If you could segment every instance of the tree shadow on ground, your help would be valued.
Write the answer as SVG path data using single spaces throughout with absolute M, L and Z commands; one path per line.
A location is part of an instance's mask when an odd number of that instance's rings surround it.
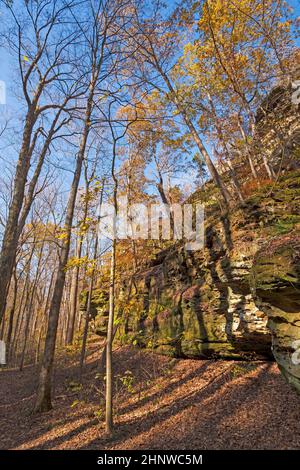
M 104 435 L 104 423 L 95 419 L 95 406 L 98 399 L 90 388 L 86 393 L 87 402 L 77 409 L 71 410 L 70 405 L 74 397 L 55 401 L 55 410 L 45 414 L 29 418 L 20 432 L 15 425 L 8 448 L 29 448 L 42 449 L 65 448 L 98 449 L 125 448 L 168 449 L 228 448 L 262 448 L 264 444 L 269 448 L 286 448 L 300 442 L 299 429 L 298 425 L 300 417 L 299 397 L 286 385 L 281 376 L 270 371 L 274 364 L 254 363 L 250 369 L 249 364 L 219 361 L 175 361 L 175 368 L 170 377 L 164 373 L 171 364 L 170 359 L 128 349 L 115 351 L 114 358 L 117 373 L 123 374 L 127 369 L 136 372 L 137 381 L 143 390 L 148 389 L 148 395 L 139 399 L 137 390 L 134 403 L 127 396 L 121 397 L 116 418 L 116 432 L 113 440 L 107 440 Z M 151 387 L 143 382 L 143 370 L 139 371 L 136 365 L 137 360 L 141 361 L 151 375 Z M 95 375 L 94 360 L 85 371 L 84 383 L 90 383 Z M 67 369 L 67 377 L 74 373 L 75 365 Z M 27 380 L 32 379 L 33 373 L 29 370 Z M 27 401 L 22 408 L 23 414 L 28 405 Z M 19 415 L 18 422 L 23 419 L 25 415 Z M 281 435 L 281 444 L 275 437 Z M 236 367 L 238 375 L 234 372 Z
M 266 364 L 251 376 L 244 378 L 239 382 L 228 385 L 228 373 L 216 377 L 201 389 L 195 392 L 183 396 L 167 405 L 162 404 L 156 412 L 120 423 L 114 439 L 110 442 L 100 438 L 94 440 L 82 447 L 91 449 L 99 447 L 110 448 L 127 448 L 128 442 L 132 445 L 138 435 L 142 436 L 139 442 L 138 448 L 153 449 L 197 449 L 216 448 L 220 449 L 247 448 L 254 449 L 271 448 L 292 448 L 299 447 L 299 432 L 298 421 L 300 417 L 299 398 L 283 381 L 282 377 L 270 373 L 271 364 Z M 291 399 L 296 400 L 294 413 L 291 406 L 286 405 L 287 396 L 282 393 L 282 386 L 286 386 L 287 395 Z
M 219 393 L 228 380 L 230 372 L 228 369 L 225 373 L 223 369 L 221 373 L 217 374 L 200 389 L 191 393 L 187 393 L 180 397 L 180 401 L 175 399 L 170 403 L 163 405 L 163 393 L 161 396 L 162 405 L 154 413 L 150 413 L 139 418 L 130 420 L 120 423 L 120 428 L 116 431 L 115 438 L 112 444 L 119 446 L 128 439 L 132 440 L 135 436 L 149 432 L 153 427 L 158 433 L 151 443 L 147 441 L 144 448 L 159 448 L 165 442 L 167 448 L 172 448 L 167 445 L 166 438 L 170 437 L 171 428 L 162 438 L 160 429 L 163 430 L 164 423 L 171 418 L 173 423 L 175 418 L 186 410 L 194 411 L 194 406 L 201 407 L 203 403 L 208 399 Z M 96 439 L 90 442 L 86 448 L 94 448 L 100 445 L 105 445 L 108 443 L 100 439 Z M 176 433 L 175 428 L 172 432 Z M 177 447 L 181 449 L 186 447 Z M 204 426 L 203 431 L 206 431 Z

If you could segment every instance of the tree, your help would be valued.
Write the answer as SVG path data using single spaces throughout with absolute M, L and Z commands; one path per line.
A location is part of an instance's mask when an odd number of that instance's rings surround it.
M 195 41 L 185 45 L 185 52 L 178 64 L 176 76 L 181 78 L 182 85 L 188 79 L 189 87 L 182 86 L 183 93 L 203 117 L 206 114 L 211 117 L 211 127 L 217 130 L 217 139 L 221 143 L 227 162 L 230 162 L 228 151 L 232 138 L 226 136 L 226 128 L 223 123 L 229 128 L 231 123 L 235 121 L 242 147 L 240 151 L 247 159 L 254 179 L 258 180 L 258 167 L 257 154 L 261 155 L 264 167 L 269 178 L 275 177 L 272 167 L 261 149 L 254 149 L 253 140 L 255 129 L 255 110 L 264 95 L 273 85 L 276 80 L 290 77 L 286 64 L 293 49 L 291 37 L 291 20 L 286 17 L 286 2 L 279 0 L 267 0 L 263 2 L 250 0 L 221 2 L 217 0 L 211 0 L 200 2 L 188 2 L 189 10 L 185 7 L 179 10 L 183 25 L 195 27 Z M 233 181 L 237 190 L 237 181 Z
M 118 204 L 118 191 L 119 183 L 116 170 L 117 158 L 118 144 L 125 136 L 128 130 L 137 119 L 137 114 L 135 111 L 135 117 L 125 123 L 121 123 L 121 133 L 118 129 L 120 122 L 117 118 L 114 120 L 112 114 L 116 100 L 114 99 L 109 102 L 107 118 L 112 140 L 112 151 L 111 174 L 113 185 L 112 201 L 114 210 L 114 219 L 112 239 L 109 284 L 109 309 L 106 344 L 106 419 L 106 431 L 109 436 L 111 436 L 113 432 L 113 378 L 112 355 L 112 349 L 115 332 L 114 330 L 115 314 L 115 286 L 116 270 L 117 228 L 115 224 L 118 216 L 119 205 Z
M 44 354 L 40 373 L 35 412 L 50 410 L 52 406 L 51 400 L 52 374 L 59 315 L 65 281 L 66 275 L 66 268 L 68 260 L 75 203 L 84 159 L 92 123 L 92 117 L 94 106 L 94 101 L 97 97 L 97 91 L 102 81 L 108 77 L 115 67 L 113 59 L 108 48 L 115 38 L 116 21 L 120 10 L 119 2 L 113 2 L 99 3 L 95 9 L 92 3 L 88 1 L 90 20 L 86 26 L 84 32 L 89 50 L 90 63 L 86 72 L 90 77 L 81 137 L 76 159 L 76 165 L 68 201 L 64 226 L 65 235 L 60 250 L 59 261 L 53 293 L 49 309 L 49 315 Z
M 37 1 L 25 1 L 19 6 L 2 1 L 11 16 L 13 28 L 2 34 L 10 51 L 16 59 L 23 97 L 25 104 L 25 116 L 19 153 L 14 178 L 12 196 L 4 231 L 0 256 L 0 323 L 5 311 L 7 294 L 15 260 L 18 241 L 33 202 L 37 183 L 47 154 L 54 138 L 58 136 L 61 129 L 69 123 L 73 109 L 72 101 L 79 98 L 82 93 L 81 85 L 74 75 L 74 67 L 79 58 L 75 52 L 74 45 L 78 36 L 78 31 L 70 31 L 67 26 L 70 20 L 69 11 L 76 3 L 72 1 L 60 5 L 57 1 L 53 5 L 43 0 Z M 38 156 L 35 169 L 29 182 L 30 171 L 34 156 Z M 50 117 L 50 123 L 47 129 L 45 123 L 49 120 L 45 117 Z
M 135 61 L 135 68 L 137 76 L 142 79 L 152 87 L 158 90 L 163 98 L 173 104 L 182 117 L 199 151 L 201 157 L 204 161 L 214 181 L 220 192 L 223 206 L 228 207 L 230 199 L 230 195 L 219 174 L 198 132 L 187 107 L 181 99 L 180 94 L 174 85 L 170 72 L 176 63 L 175 49 L 175 43 L 180 40 L 173 15 L 166 19 L 163 18 L 161 13 L 162 7 L 160 0 L 153 2 L 153 15 L 150 20 L 142 9 L 136 9 L 135 14 L 135 23 L 133 27 L 129 32 L 128 42 L 133 43 L 136 48 Z M 198 166 L 202 167 L 202 162 L 200 158 Z

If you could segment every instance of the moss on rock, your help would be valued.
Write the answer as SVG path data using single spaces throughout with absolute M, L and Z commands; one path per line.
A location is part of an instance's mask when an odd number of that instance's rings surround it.
M 290 235 L 274 239 L 265 245 L 256 255 L 252 271 L 252 283 L 253 293 L 260 308 L 264 310 L 268 316 L 268 325 L 273 335 L 273 352 L 276 359 L 283 374 L 289 382 L 300 392 L 300 364 L 298 364 L 298 351 L 300 344 L 300 239 L 299 235 L 291 234 Z

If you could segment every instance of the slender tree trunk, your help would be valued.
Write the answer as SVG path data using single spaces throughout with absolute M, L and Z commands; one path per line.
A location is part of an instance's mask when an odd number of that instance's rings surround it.
M 212 177 L 222 196 L 224 204 L 226 208 L 229 206 L 230 199 L 230 195 L 221 178 L 217 170 L 201 140 L 191 120 L 186 116 L 185 119 L 187 125 L 198 147 L 200 153 L 203 157 L 205 161 L 207 167 Z
M 76 316 L 78 303 L 79 276 L 80 272 L 80 267 L 76 265 L 72 278 L 71 287 L 71 291 L 70 296 L 71 298 L 69 319 L 67 327 L 67 333 L 66 344 L 69 345 L 73 343 Z M 85 204 L 83 218 L 85 222 L 88 212 L 88 198 L 89 184 L 87 181 L 86 186 Z M 76 257 L 81 258 L 83 242 L 83 235 L 81 234 L 79 238 Z
M 30 147 L 31 136 L 34 123 L 34 114 L 32 110 L 29 110 L 27 116 L 24 127 L 23 136 L 23 144 L 19 155 L 13 187 L 13 192 L 12 201 L 9 210 L 8 217 L 3 236 L 2 247 L 0 255 L 0 324 L 5 311 L 9 284 L 13 270 L 18 241 L 18 220 L 22 208 L 27 178 L 30 166 L 30 160 L 31 156 Z
M 263 149 L 257 149 L 258 153 L 262 155 L 263 164 L 264 164 L 267 174 L 268 175 L 270 179 L 274 179 L 275 175 L 271 165 L 269 163 L 266 157 L 265 153 Z M 255 117 L 250 107 L 248 102 L 246 102 L 245 105 L 248 111 L 250 121 L 250 125 L 252 134 L 252 137 L 254 137 L 256 132 L 255 125 Z
M 171 82 L 169 78 L 156 61 L 156 67 L 159 72 L 163 78 L 169 90 L 171 95 L 171 99 L 181 114 L 196 144 L 200 153 L 203 158 L 212 178 L 219 190 L 222 197 L 225 208 L 228 208 L 230 200 L 230 195 L 206 149 L 204 144 L 197 131 L 185 108 L 178 99 L 175 91 Z M 202 164 L 201 160 L 199 163 Z
M 20 363 L 19 370 L 22 371 L 24 366 L 25 356 L 27 344 L 27 340 L 29 332 L 30 318 L 32 305 L 34 288 L 32 288 L 32 291 L 30 296 L 31 298 L 29 305 L 27 305 L 24 315 L 25 315 L 24 335 L 22 349 L 21 358 Z
M 217 114 L 213 100 L 210 94 L 208 92 L 207 94 L 211 107 L 212 113 L 214 117 L 216 127 L 218 135 L 225 153 L 227 166 L 228 166 L 233 185 L 240 201 L 244 204 L 244 198 L 241 192 L 241 188 L 234 169 L 231 162 L 230 156 L 225 138 L 223 132 L 220 120 Z
M 18 342 L 20 335 L 24 318 L 25 313 L 28 302 L 29 296 L 29 291 L 28 287 L 30 284 L 30 274 L 33 256 L 35 247 L 33 243 L 32 248 L 25 266 L 26 272 L 20 301 L 19 305 L 18 314 L 13 336 L 12 347 L 10 350 L 11 354 L 14 353 L 14 359 L 17 359 Z
M 25 319 L 24 338 L 21 358 L 20 367 L 20 371 L 22 371 L 24 366 L 25 357 L 27 344 L 27 341 L 29 334 L 30 321 L 32 317 L 31 314 L 33 304 L 34 300 L 34 296 L 36 292 L 36 288 L 41 274 L 40 272 L 40 268 L 42 260 L 42 257 L 44 249 L 44 244 L 45 240 L 44 238 L 39 254 L 38 262 L 36 270 L 36 274 L 34 282 L 32 286 L 29 305 L 28 305 Z M 35 247 L 35 241 L 34 243 L 33 247 L 34 245 Z
M 82 345 L 80 361 L 80 366 L 79 373 L 80 381 L 82 380 L 82 376 L 85 358 L 89 324 L 90 318 L 91 304 L 94 282 L 95 268 L 98 252 L 98 246 L 99 242 L 98 235 L 98 229 L 100 221 L 101 213 L 97 219 L 96 230 L 93 258 L 93 264 L 94 262 L 93 269 L 91 275 L 88 297 L 85 324 L 84 328 Z M 101 189 L 100 200 L 100 210 L 103 201 L 104 187 L 104 181 Z M 86 210 L 85 217 L 88 215 Z
M 14 284 L 13 295 L 13 300 L 11 308 L 9 314 L 8 319 L 9 319 L 7 335 L 6 341 L 7 353 L 7 358 L 9 358 L 12 335 L 14 319 L 15 313 L 17 296 L 18 282 L 16 272 L 16 266 L 13 273 Z
M 250 167 L 252 173 L 255 179 L 258 180 L 258 174 L 256 170 L 255 165 L 252 158 L 251 151 L 245 131 L 242 124 L 239 115 L 238 117 L 238 126 L 242 137 L 245 143 L 246 147 L 246 154 Z
M 114 336 L 114 326 L 115 304 L 115 284 L 116 262 L 117 233 L 113 233 L 113 237 L 111 257 L 110 277 L 109 298 L 109 311 L 106 346 L 106 432 L 108 436 L 111 436 L 113 432 L 113 381 L 112 358 L 112 351 Z M 114 134 L 113 129 L 110 122 L 110 125 L 114 141 L 113 144 L 112 177 L 114 183 L 113 196 L 113 203 L 116 219 L 118 214 L 118 204 L 117 200 L 118 188 L 118 180 L 115 173 L 115 165 L 117 153 L 116 151 L 117 141 Z M 114 222 L 114 232 L 116 229 L 115 220 Z
M 6 317 L 6 312 L 4 312 L 4 314 L 2 318 L 2 322 L 0 332 L 0 339 L 3 340 L 5 331 Z
M 40 358 L 40 354 L 42 338 L 44 331 L 44 323 L 42 320 L 40 327 L 38 336 L 37 347 L 36 352 L 35 361 L 36 365 L 38 363 Z
M 93 289 L 93 274 L 90 281 L 90 283 L 88 295 L 88 300 L 87 305 L 85 322 L 83 335 L 81 353 L 80 360 L 79 377 L 80 381 L 82 380 L 82 376 L 85 358 L 88 333 L 89 324 L 90 318 L 91 305 L 91 301 Z
M 15 360 L 16 359 L 18 359 L 18 356 L 21 349 L 22 341 L 22 333 L 26 328 L 27 317 L 28 303 L 30 296 L 30 283 L 29 286 L 24 286 L 26 293 L 26 295 L 24 305 L 21 305 L 22 308 L 19 313 L 20 319 L 18 326 L 18 330 L 16 331 L 16 335 L 14 339 Z M 24 341 L 25 339 L 25 335 L 23 339 Z
M 69 196 L 65 221 L 66 238 L 60 250 L 59 263 L 52 297 L 49 310 L 49 317 L 43 359 L 40 374 L 35 409 L 36 412 L 49 411 L 52 407 L 51 399 L 52 389 L 52 380 L 53 366 L 57 333 L 60 309 L 66 277 L 66 266 L 68 261 L 71 238 L 71 232 L 74 214 L 76 200 L 88 138 L 90 130 L 94 95 L 103 60 L 103 50 L 106 38 L 105 34 L 105 38 L 101 44 L 101 53 L 100 58 L 97 57 L 98 47 L 99 47 L 98 36 L 96 36 L 96 47 L 93 51 L 93 61 L 91 78 L 84 119 L 84 126 L 80 145 L 76 160 L 76 167 Z
M 112 358 L 113 332 L 114 327 L 115 295 L 115 266 L 116 244 L 116 239 L 114 238 L 112 246 L 111 260 L 110 277 L 109 300 L 109 309 L 108 328 L 107 333 L 106 356 L 106 431 L 108 435 L 111 435 L 113 431 L 113 393 Z
M 61 248 L 59 264 L 49 311 L 49 316 L 48 325 L 45 343 L 44 355 L 40 372 L 39 383 L 35 408 L 36 413 L 50 410 L 52 407 L 51 397 L 53 364 L 60 308 L 65 281 L 66 273 L 65 269 L 67 264 L 69 253 L 71 233 L 74 210 L 81 171 L 84 154 L 87 135 L 85 135 L 85 142 L 77 156 L 76 168 L 69 197 L 65 225 L 65 229 L 67 232 L 67 238 Z
M 261 152 L 263 163 L 265 167 L 268 177 L 273 180 L 275 176 L 273 169 L 269 163 L 266 156 L 264 151 L 262 150 Z
M 36 347 L 38 334 L 38 326 L 42 309 L 42 306 L 45 305 L 45 300 L 47 296 L 48 287 L 45 281 L 44 287 L 42 290 L 40 299 L 37 295 L 36 301 L 35 312 L 35 313 L 30 330 L 29 338 L 33 353 L 36 351 Z
M 42 337 L 46 328 L 47 328 L 47 319 L 46 315 L 51 295 L 52 288 L 54 279 L 54 273 L 53 271 L 50 280 L 50 282 L 46 299 L 44 306 L 41 320 L 39 333 L 37 347 L 36 362 L 39 362 L 40 354 L 41 347 Z
M 66 344 L 69 345 L 73 343 L 76 316 L 78 301 L 78 290 L 79 276 L 80 270 L 79 266 L 76 266 L 72 274 L 70 294 L 70 309 L 68 323 L 66 340 Z M 78 248 L 76 256 L 79 258 L 81 257 L 81 253 Z
M 166 194 L 163 184 L 163 180 L 161 174 L 159 176 L 160 179 L 157 185 L 157 189 L 160 195 L 163 204 L 170 206 L 170 202 Z M 170 219 L 171 231 L 174 235 L 174 217 L 172 212 L 170 210 Z
M 28 110 L 24 127 L 22 144 L 17 165 L 13 188 L 13 195 L 11 204 L 9 210 L 8 219 L 5 228 L 0 256 L 0 324 L 6 308 L 7 296 L 9 284 L 13 271 L 19 238 L 23 229 L 34 199 L 34 193 L 39 176 L 48 150 L 56 130 L 56 125 L 62 110 L 57 112 L 54 118 L 46 140 L 42 148 L 36 168 L 32 179 L 30 182 L 27 194 L 25 199 L 25 189 L 29 173 L 31 158 L 36 142 L 36 137 L 32 138 L 33 130 L 36 120 L 36 113 L 37 101 L 35 100 Z
M 49 411 L 52 407 L 51 397 L 53 364 L 54 358 L 60 308 L 61 304 L 65 281 L 66 273 L 65 269 L 67 264 L 69 254 L 72 224 L 76 199 L 81 173 L 82 167 L 90 125 L 90 120 L 93 96 L 90 95 L 87 106 L 85 124 L 81 145 L 76 160 L 76 169 L 74 175 L 68 202 L 67 211 L 65 222 L 65 227 L 67 237 L 62 246 L 60 252 L 59 264 L 52 297 L 49 310 L 49 316 L 48 325 L 45 343 L 44 355 L 41 368 L 36 402 L 35 407 L 36 412 Z

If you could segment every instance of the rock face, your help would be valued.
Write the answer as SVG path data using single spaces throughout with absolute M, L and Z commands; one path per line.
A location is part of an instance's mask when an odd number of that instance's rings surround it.
M 183 247 L 174 247 L 167 252 L 159 264 L 140 274 L 138 281 L 139 286 L 143 288 L 144 304 L 139 329 L 144 344 L 161 352 L 176 356 L 195 357 L 258 357 L 270 354 L 270 335 L 266 326 L 268 317 L 256 307 L 252 298 L 248 282 L 252 261 L 251 253 L 246 246 L 228 252 L 222 241 L 222 234 L 210 226 L 207 230 L 206 249 L 202 252 L 186 252 Z
M 272 162 L 272 167 L 277 171 L 281 171 L 285 169 L 299 168 L 299 160 L 295 158 L 295 153 L 299 152 L 300 142 L 300 133 L 299 118 L 300 104 L 295 102 L 292 97 L 293 93 L 292 84 L 286 85 L 282 84 L 273 88 L 267 97 L 261 104 L 257 111 L 256 118 L 256 128 L 253 145 L 256 150 L 257 155 L 264 154 L 268 161 Z M 300 68 L 293 70 L 293 81 L 297 82 L 300 78 Z
M 274 356 L 283 374 L 290 383 L 300 392 L 300 236 L 293 236 L 289 235 L 272 240 L 256 254 L 252 271 L 252 280 L 253 292 L 257 304 L 268 316 L 268 325 L 272 333 L 272 347 Z
M 216 358 L 220 357 L 250 359 L 272 357 L 271 344 L 271 333 L 273 333 L 273 349 L 275 357 L 288 378 L 296 384 L 299 379 L 299 366 L 292 363 L 292 356 L 298 346 L 293 341 L 300 340 L 299 321 L 299 264 L 296 250 L 300 232 L 300 171 L 286 173 L 275 183 L 265 185 L 248 198 L 246 206 L 237 208 L 225 217 L 208 210 L 206 215 L 205 246 L 203 250 L 188 252 L 181 243 L 170 246 L 157 254 L 155 259 L 135 276 L 132 283 L 127 279 L 119 292 L 117 308 L 126 322 L 119 325 L 118 336 L 128 338 L 143 346 L 164 354 L 183 357 Z M 107 312 L 107 290 L 95 289 L 92 301 L 92 313 L 95 318 L 95 332 L 102 335 L 106 334 Z M 130 285 L 132 289 L 131 295 L 127 294 Z
M 274 185 L 270 184 L 259 190 L 248 201 L 246 207 L 238 208 L 227 217 L 220 218 L 208 213 L 206 219 L 205 249 L 188 253 L 181 244 L 174 245 L 159 254 L 146 271 L 141 271 L 134 281 L 137 287 L 135 313 L 132 309 L 127 329 L 136 333 L 140 344 L 159 352 L 182 357 L 226 357 L 251 359 L 271 356 L 271 332 L 274 332 L 274 347 L 280 341 L 280 352 L 275 353 L 276 358 L 283 352 L 283 337 L 276 336 L 269 310 L 264 302 L 258 301 L 262 291 L 266 295 L 267 289 L 253 289 L 253 262 L 256 270 L 259 265 L 257 253 L 261 253 L 270 240 L 292 240 L 300 231 L 300 171 L 286 174 Z M 283 272 L 292 273 L 287 260 L 278 258 L 278 266 L 282 266 Z M 290 338 L 300 339 L 299 332 L 295 330 Z M 278 287 L 270 283 L 268 293 Z M 286 286 L 284 292 L 287 297 L 291 291 Z M 291 324 L 295 322 L 291 311 Z M 264 279 L 263 270 L 259 278 Z M 274 262 L 271 269 L 277 269 Z M 298 295 L 295 289 L 293 296 Z

